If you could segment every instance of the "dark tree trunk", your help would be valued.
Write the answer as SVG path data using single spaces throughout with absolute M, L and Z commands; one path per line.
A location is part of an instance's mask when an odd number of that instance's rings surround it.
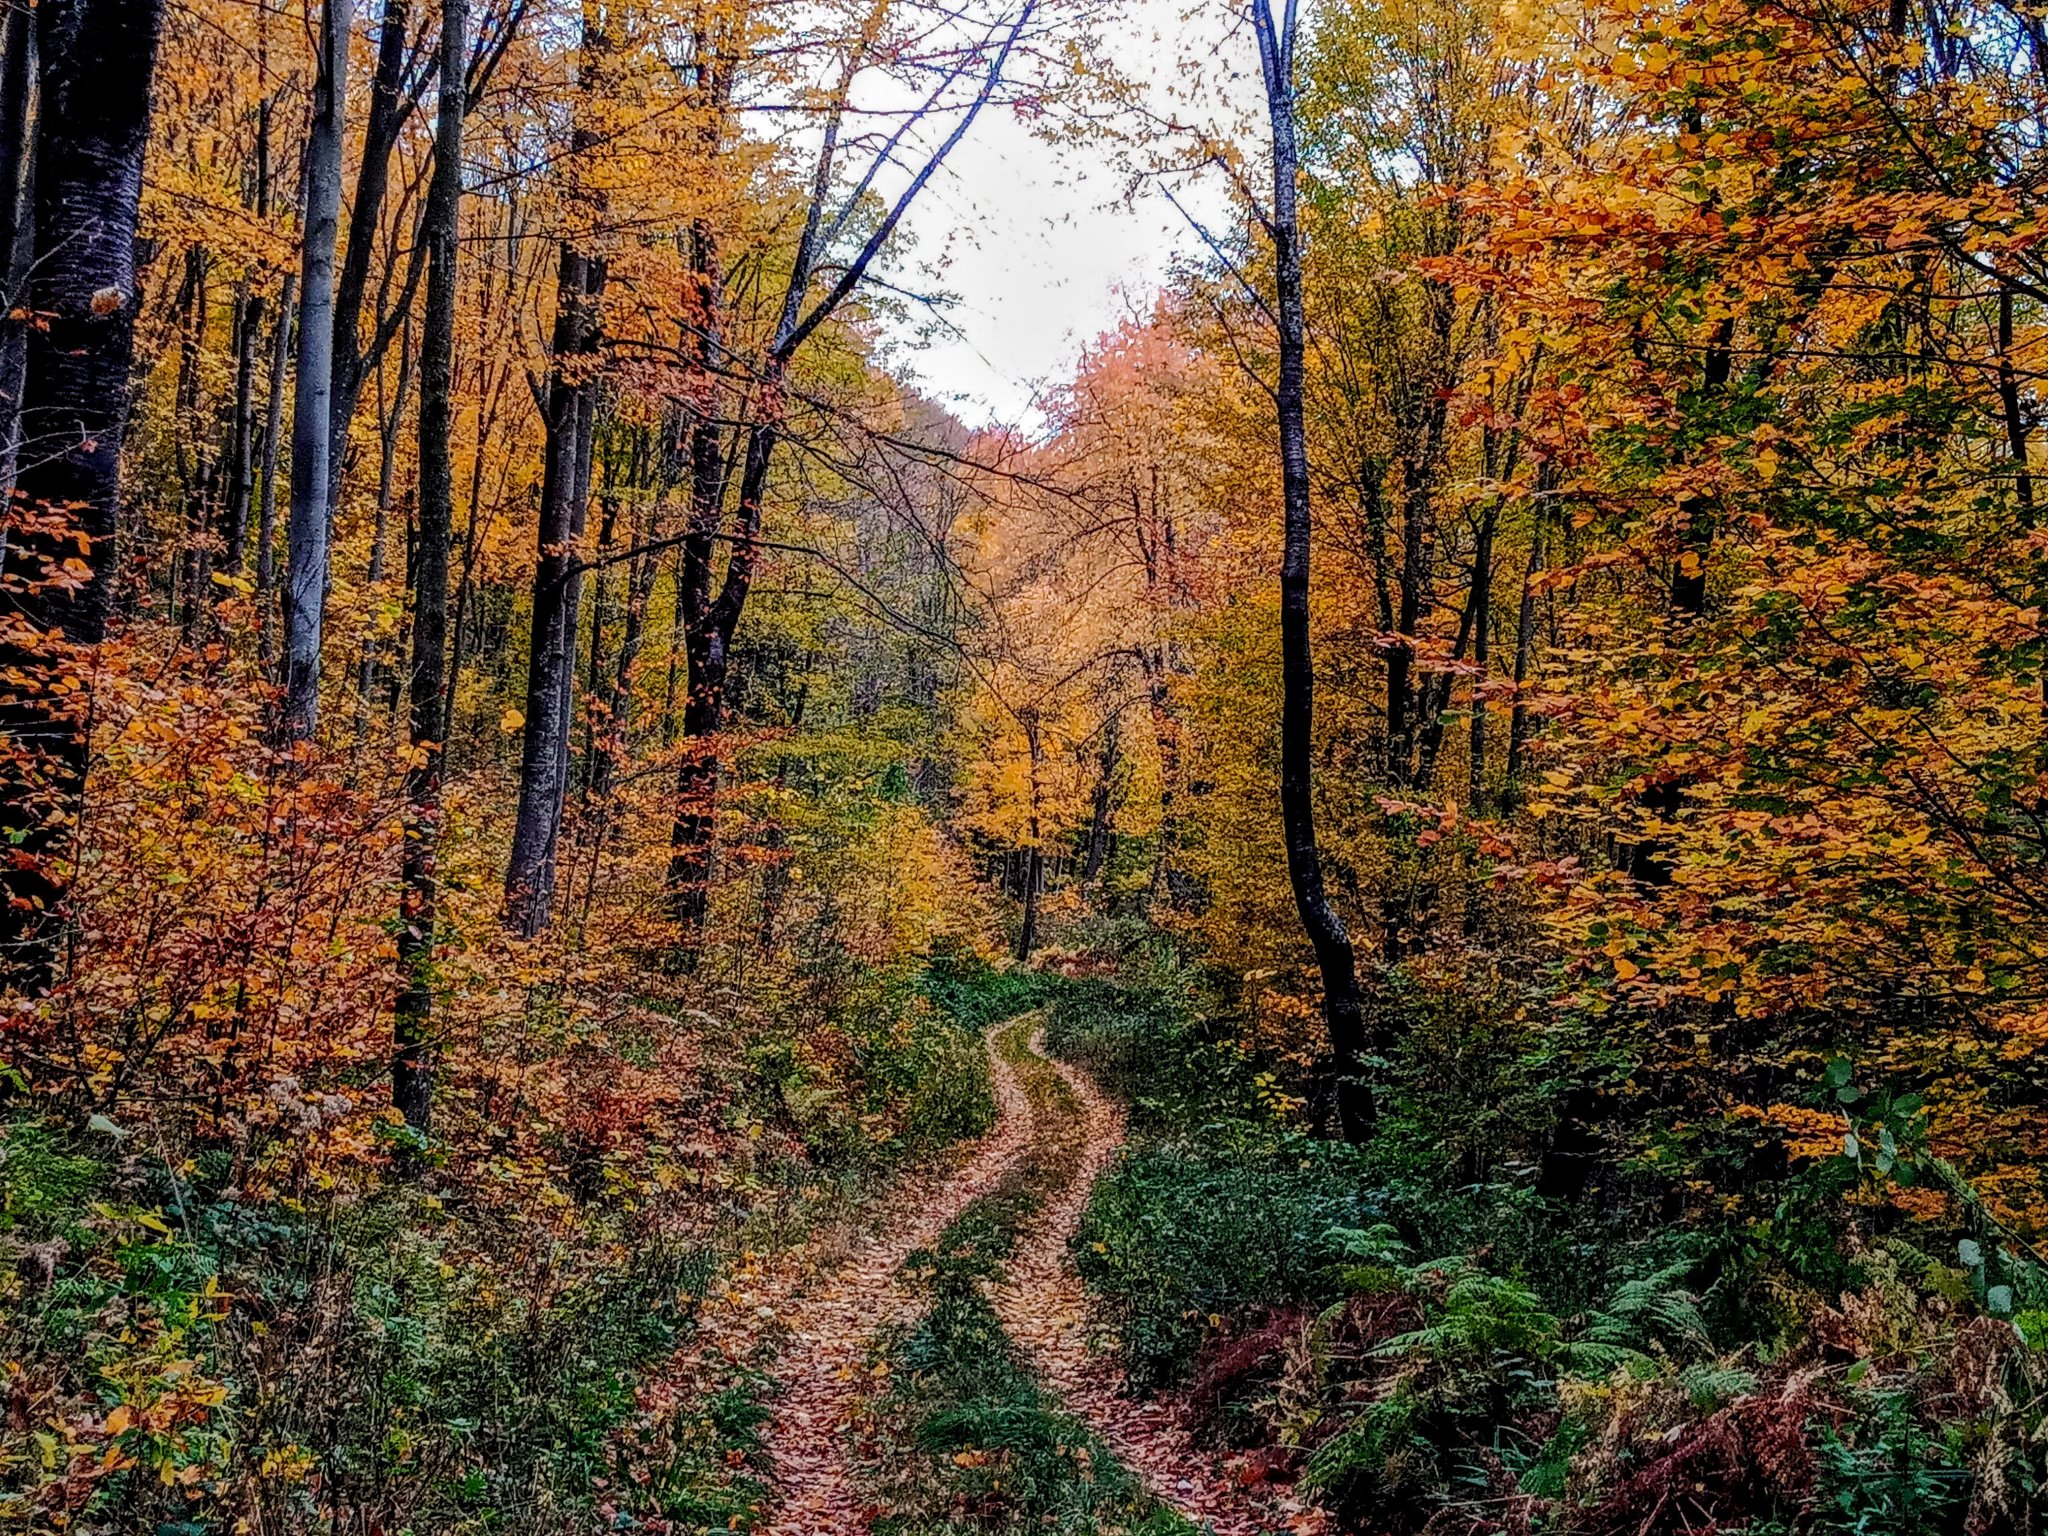
M 827 114 L 806 213 L 777 322 L 756 386 L 762 414 L 748 430 L 738 503 L 739 521 L 717 600 L 708 602 L 710 550 L 719 533 L 716 523 L 697 529 L 700 582 L 685 578 L 685 593 L 697 596 L 687 629 L 688 693 L 684 715 L 685 734 L 697 739 L 679 774 L 677 815 L 672 828 L 668 889 L 686 951 L 696 948 L 706 915 L 714 855 L 715 812 L 719 766 L 714 738 L 723 722 L 731 643 L 750 591 L 770 467 L 784 427 L 783 387 L 789 364 L 806 340 L 859 288 L 906 212 L 972 125 L 995 91 L 1013 49 L 1035 15 L 1037 0 L 1026 0 L 984 72 L 978 92 L 820 298 L 809 298 L 820 255 L 845 216 L 825 226 L 826 205 L 835 183 L 840 125 L 866 40 L 850 55 L 833 108 Z M 716 92 L 706 105 L 722 115 L 728 101 Z M 711 76 L 726 81 L 718 90 L 729 91 L 730 76 L 713 69 Z
M 545 453 L 518 808 L 506 878 L 505 926 L 516 935 L 532 938 L 546 929 L 553 909 L 560 828 L 566 799 L 582 565 L 581 546 L 587 508 L 589 449 L 596 383 L 590 369 L 599 345 L 600 301 L 605 279 L 603 263 L 563 244 L 559 260 L 556 316 L 552 344 L 555 363 L 548 385 Z
M 27 356 L 27 323 L 27 290 L 34 249 L 34 126 L 30 118 L 36 71 L 36 16 L 28 4 L 15 0 L 7 5 L 0 27 L 0 178 L 0 514 L 10 508 L 18 458 L 21 402 Z
M 285 638 L 281 737 L 293 741 L 310 739 L 317 729 L 322 635 L 329 574 L 332 521 L 330 462 L 335 268 L 343 173 L 349 34 L 352 0 L 325 0 L 308 152 L 293 439 L 292 484 L 284 615 Z
M 1281 580 L 1282 696 L 1280 805 L 1290 881 L 1298 910 L 1322 975 L 1326 1026 L 1333 1058 L 1334 1098 L 1343 1135 L 1355 1141 L 1369 1132 L 1374 1116 L 1373 1095 L 1364 1075 L 1368 1046 L 1351 938 L 1325 891 L 1314 817 L 1313 782 L 1313 671 L 1309 601 L 1312 521 L 1304 407 L 1305 313 L 1297 207 L 1298 156 L 1296 142 L 1292 8 L 1286 30 L 1277 29 L 1269 0 L 1253 0 L 1253 18 L 1259 46 L 1273 138 L 1274 187 L 1270 226 L 1275 258 L 1279 361 L 1277 408 L 1284 502 L 1284 550 Z
M 204 354 L 210 313 L 208 281 L 212 264 L 206 247 L 196 243 L 187 249 L 186 278 L 183 296 L 186 310 L 181 342 L 174 420 L 185 516 L 184 548 L 179 570 L 173 573 L 173 604 L 188 644 L 199 636 L 203 613 L 210 611 L 207 589 L 210 575 L 211 496 L 214 477 L 201 449 L 200 362 Z
M 2023 528 L 2032 529 L 2037 521 L 2029 443 L 2031 424 L 2023 404 L 2017 375 L 2012 358 L 2014 315 L 2014 295 L 2011 286 L 2002 284 L 1999 295 L 1998 328 L 1998 383 L 2008 451 L 2013 467 L 2013 480 L 2019 521 Z
M 396 385 L 387 407 L 383 397 L 383 372 L 378 370 L 380 429 L 379 475 L 371 547 L 366 573 L 366 586 L 373 604 L 387 575 L 391 509 L 393 504 L 396 452 L 411 383 L 412 361 L 409 345 L 401 345 Z M 388 670 L 388 664 L 380 660 L 378 643 L 372 634 L 363 639 L 358 678 L 358 740 L 367 733 L 369 716 L 379 692 L 378 673 Z
M 276 489 L 279 449 L 282 435 L 285 379 L 291 353 L 294 314 L 294 275 L 286 273 L 281 286 L 278 317 L 274 327 L 267 390 L 266 422 L 257 490 L 256 610 L 259 629 L 259 655 L 267 672 L 275 663 L 278 620 L 276 601 Z
M 1515 695 L 1510 717 L 1505 773 L 1506 791 L 1510 797 L 1518 797 L 1525 772 L 1530 719 L 1526 696 L 1532 663 L 1536 628 L 1535 578 L 1543 566 L 1542 510 L 1539 505 L 1536 522 L 1532 528 L 1529 558 L 1523 581 L 1518 612 L 1514 672 Z M 1539 468 L 1539 491 L 1544 482 Z
M 1482 814 L 1486 797 L 1488 704 L 1485 689 L 1489 677 L 1493 555 L 1497 508 L 1488 508 L 1476 541 L 1471 602 L 1474 607 L 1472 657 L 1477 670 L 1474 676 L 1469 731 L 1468 806 L 1471 814 Z
M 400 990 L 395 1011 L 391 1098 L 409 1127 L 423 1134 L 429 1129 L 434 1089 L 431 1029 L 437 925 L 437 868 L 447 680 L 448 583 L 453 509 L 453 470 L 450 440 L 460 198 L 467 0 L 442 0 L 440 87 L 434 165 L 421 234 L 428 244 L 427 287 L 420 359 L 419 524 L 410 567 L 413 602 L 409 740 L 413 754 L 405 778 L 406 809 L 398 938 Z
M 1118 721 L 1114 716 L 1105 726 L 1097 779 L 1092 795 L 1090 827 L 1082 874 L 1083 884 L 1093 884 L 1103 872 L 1109 843 L 1113 781 L 1118 762 Z
M 10 748 L 0 803 L 0 829 L 13 843 L 11 864 L 1 877 L 0 944 L 8 981 L 21 991 L 43 991 L 56 973 L 65 889 L 66 828 L 82 801 L 89 749 L 78 694 L 46 685 L 63 682 L 69 648 L 94 645 L 104 637 L 115 583 L 120 463 L 137 307 L 135 244 L 153 77 L 163 14 L 162 0 L 43 0 L 37 9 L 40 86 L 35 163 L 35 254 L 28 298 L 46 323 L 30 331 L 26 351 L 18 491 L 30 508 L 78 507 L 76 516 L 22 530 L 6 553 L 8 618 L 58 641 L 55 647 L 18 637 L 0 646 L 0 664 L 25 674 L 0 704 L 0 724 Z M 83 583 L 45 584 L 43 576 L 60 562 L 76 560 L 90 573 Z
M 633 723 L 637 667 L 645 636 L 645 616 L 660 561 L 651 553 L 643 553 L 632 563 L 621 642 L 609 698 L 602 723 L 602 733 L 592 766 L 589 788 L 591 798 L 601 801 L 608 796 L 626 756 Z M 644 531 L 644 543 L 653 544 L 661 539 L 661 523 L 657 514 Z
M 378 51 L 344 253 L 336 289 L 329 405 L 328 494 L 330 506 L 338 506 L 349 434 L 360 393 L 370 368 L 397 330 L 379 315 L 379 332 L 367 354 L 361 343 L 360 330 L 373 252 L 388 188 L 391 156 L 412 104 L 403 92 L 410 0 L 386 0 L 380 24 Z M 412 289 L 409 281 L 400 305 L 409 309 Z
M 256 433 L 254 389 L 258 338 L 261 330 L 264 305 L 261 295 L 248 290 L 246 280 L 237 300 L 235 392 L 225 475 L 226 498 L 221 533 L 221 566 L 226 575 L 238 575 L 242 569 L 254 483 L 254 452 Z
M 1042 851 L 1035 844 L 1025 855 L 1023 877 L 1023 907 L 1015 958 L 1021 962 L 1029 960 L 1036 947 L 1040 893 L 1044 875 Z

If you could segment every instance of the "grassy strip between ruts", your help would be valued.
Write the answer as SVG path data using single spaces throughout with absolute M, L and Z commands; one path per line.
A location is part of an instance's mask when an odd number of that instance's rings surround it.
M 1077 1173 L 1082 1150 L 1080 1109 L 1065 1081 L 1029 1044 L 1041 1016 L 1028 1013 L 998 1035 L 997 1050 L 1017 1073 L 1035 1118 L 1031 1147 L 995 1189 L 969 1206 L 930 1250 L 913 1255 L 905 1268 L 929 1293 L 928 1309 L 915 1326 L 879 1340 L 876 1374 L 889 1385 L 857 1425 L 863 1470 L 878 1514 L 873 1528 L 881 1536 L 947 1536 L 954 1532 L 1047 1531 L 1083 1536 L 1178 1536 L 1192 1527 L 1148 1495 L 1134 1476 L 1034 1378 L 1003 1331 L 985 1292 L 1036 1212 Z

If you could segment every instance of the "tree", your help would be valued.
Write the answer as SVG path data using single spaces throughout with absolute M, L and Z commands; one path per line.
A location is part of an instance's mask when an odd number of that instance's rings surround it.
M 438 852 L 447 714 L 448 586 L 454 495 L 450 437 L 462 178 L 463 121 L 467 107 L 464 70 L 467 0 L 442 0 L 440 46 L 441 63 L 434 164 L 423 224 L 428 266 L 420 357 L 418 532 L 409 573 L 413 602 L 405 829 L 398 941 L 400 988 L 395 1012 L 391 1099 L 414 1131 L 424 1133 L 430 1125 L 434 1086 L 431 1027 L 438 937 Z
M 301 255 L 297 358 L 292 445 L 292 482 L 284 604 L 282 737 L 303 741 L 313 736 L 318 720 L 322 637 L 329 579 L 333 479 L 330 465 L 335 334 L 335 258 L 341 210 L 350 28 L 353 0 L 324 0 L 311 128 L 306 161 L 304 234 Z
M 8 632 L 0 660 L 19 675 L 0 711 L 12 753 L 0 823 L 13 844 L 0 929 L 11 984 L 28 992 L 48 986 L 56 968 L 66 876 L 60 862 L 84 791 L 88 747 L 67 653 L 105 638 L 115 580 L 122 451 L 138 300 L 135 249 L 153 79 L 164 11 L 159 0 L 48 0 L 37 9 L 38 104 L 35 140 L 34 252 L 29 302 L 43 319 L 28 335 L 19 437 L 28 451 L 17 470 L 16 491 L 33 515 L 9 540 L 5 568 Z
M 723 724 L 733 640 L 751 588 L 772 464 L 786 425 L 786 392 L 791 365 L 806 342 L 860 289 L 903 218 L 1002 84 L 1013 52 L 1030 24 L 1039 0 L 1025 0 L 1007 22 L 998 22 L 981 43 L 948 51 L 925 103 L 880 146 L 836 214 L 830 208 L 841 167 L 841 128 L 856 82 L 875 56 L 891 0 L 876 0 L 845 54 L 836 85 L 827 97 L 822 141 L 774 330 L 752 380 L 753 418 L 745 430 L 737 497 L 737 525 L 716 597 L 711 596 L 715 547 L 725 538 L 719 506 L 696 503 L 683 551 L 682 597 L 688 670 L 682 732 L 692 745 L 679 772 L 668 876 L 670 900 L 688 947 L 698 942 L 708 910 L 719 764 L 715 738 Z M 950 107 L 958 120 L 930 152 L 823 294 L 810 294 L 832 245 L 849 223 L 883 167 L 893 162 L 913 124 Z M 963 83 L 970 92 L 963 101 L 950 100 Z
M 1274 257 L 1279 375 L 1275 398 L 1281 461 L 1285 536 L 1281 580 L 1282 674 L 1280 804 L 1290 884 L 1322 976 L 1324 1017 L 1333 1059 L 1334 1097 L 1340 1124 L 1348 1140 L 1364 1137 L 1374 1118 L 1373 1094 L 1363 1075 L 1369 1048 L 1350 935 L 1325 890 L 1315 823 L 1313 768 L 1314 667 L 1310 631 L 1309 590 L 1313 526 L 1304 407 L 1305 314 L 1298 209 L 1299 166 L 1294 81 L 1296 14 L 1291 0 L 1277 24 L 1269 0 L 1253 0 L 1252 18 L 1259 51 L 1272 139 L 1273 191 L 1266 227 Z

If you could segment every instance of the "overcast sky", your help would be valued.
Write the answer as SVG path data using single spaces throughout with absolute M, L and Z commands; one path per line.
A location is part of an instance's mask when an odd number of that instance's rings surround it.
M 1175 256 L 1201 248 L 1183 216 L 1154 189 L 1130 202 L 1108 146 L 1048 146 L 1011 115 L 990 111 L 979 120 L 909 215 L 917 260 L 942 260 L 938 284 L 959 298 L 943 314 L 955 333 L 899 334 L 898 369 L 972 425 L 1038 426 L 1032 404 L 1041 387 L 1064 379 L 1082 348 L 1129 313 L 1146 313 Z M 1163 100 L 1178 59 L 1212 47 L 1218 20 L 1228 20 L 1224 0 L 1131 0 L 1115 48 L 1119 68 Z M 1191 187 L 1178 194 L 1196 216 L 1214 220 L 1228 206 L 1220 188 Z M 920 310 L 909 326 L 930 317 Z

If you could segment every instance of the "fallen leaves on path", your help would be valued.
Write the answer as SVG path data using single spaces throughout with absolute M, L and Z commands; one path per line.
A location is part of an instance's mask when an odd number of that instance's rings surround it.
M 1075 1097 L 1083 1120 L 1083 1150 L 1073 1177 L 1024 1232 L 992 1301 L 1009 1337 L 1025 1350 L 1044 1383 L 1095 1432 L 1160 1501 L 1220 1536 L 1259 1536 L 1263 1533 L 1321 1536 L 1330 1529 L 1326 1517 L 1284 1488 L 1259 1481 L 1249 1459 L 1210 1453 L 1197 1446 L 1167 1402 L 1126 1396 L 1123 1374 L 1110 1356 L 1092 1349 L 1088 1298 L 1068 1251 L 1096 1181 L 1115 1158 L 1126 1136 L 1123 1112 L 1071 1064 L 1053 1062 Z
M 881 1329 L 910 1315 L 917 1302 L 898 1274 L 909 1254 L 931 1245 L 970 1203 L 993 1187 L 1030 1144 L 1032 1115 L 1014 1071 L 990 1049 L 999 1114 L 995 1129 L 973 1145 L 967 1164 L 908 1177 L 892 1190 L 830 1274 L 795 1297 L 786 1314 L 788 1325 L 774 1372 L 782 1386 L 767 1433 L 779 1496 L 763 1529 L 771 1536 L 835 1536 L 866 1531 L 868 1522 L 848 1458 L 844 1432 L 865 1382 L 868 1341 Z

